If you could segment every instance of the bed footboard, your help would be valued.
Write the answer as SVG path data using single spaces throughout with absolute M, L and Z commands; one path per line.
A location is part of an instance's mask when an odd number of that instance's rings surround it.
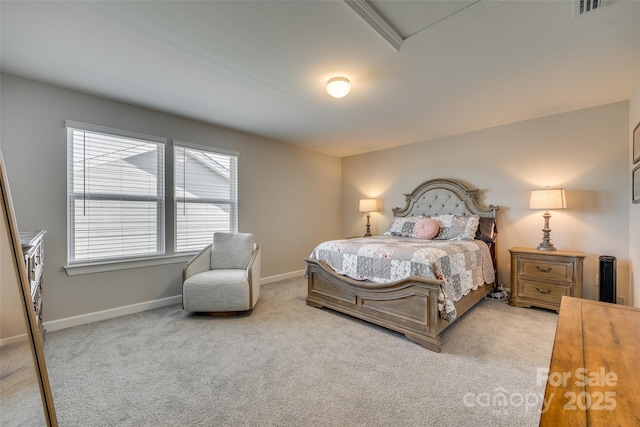
M 441 334 L 452 322 L 440 318 L 437 304 L 440 281 L 415 276 L 398 282 L 381 284 L 357 281 L 335 273 L 326 263 L 313 259 L 306 259 L 308 283 L 307 305 L 320 308 L 324 307 L 350 315 L 403 334 L 409 339 L 434 352 L 441 352 Z M 493 286 L 485 284 L 472 291 L 455 303 L 458 319 L 486 296 Z
M 326 307 L 370 322 L 404 334 L 408 338 L 435 352 L 440 352 L 440 333 L 450 323 L 439 317 L 437 302 L 440 281 L 432 279 L 413 277 L 398 282 L 381 284 L 357 281 L 337 274 L 324 262 L 307 258 L 308 289 L 307 304 L 314 307 Z

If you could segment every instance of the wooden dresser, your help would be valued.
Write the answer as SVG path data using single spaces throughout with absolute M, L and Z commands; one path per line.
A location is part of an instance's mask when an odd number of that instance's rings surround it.
M 43 239 L 46 231 L 41 230 L 34 232 L 20 232 L 20 239 L 26 271 L 29 279 L 31 296 L 35 313 L 35 317 L 41 337 L 44 341 L 45 335 L 45 331 L 43 325 L 42 308 L 42 296 L 43 274 L 44 259 L 43 244 Z
M 584 252 L 564 251 L 542 251 L 532 248 L 515 247 L 511 249 L 511 297 L 509 303 L 514 306 L 527 307 L 535 306 L 559 311 L 562 296 L 583 297 L 583 261 L 585 257 Z
M 640 426 L 640 355 L 640 309 L 619 305 L 563 296 L 560 310 L 540 421 L 540 426 Z

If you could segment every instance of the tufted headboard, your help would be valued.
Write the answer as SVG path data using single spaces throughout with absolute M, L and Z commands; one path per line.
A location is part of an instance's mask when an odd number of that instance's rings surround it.
M 498 206 L 490 205 L 486 207 L 479 205 L 477 199 L 477 189 L 470 188 L 458 181 L 449 179 L 435 179 L 422 183 L 410 194 L 405 194 L 406 200 L 406 206 L 402 208 L 397 207 L 392 209 L 395 217 L 420 216 L 433 216 L 446 214 L 465 215 L 478 215 L 482 218 L 489 218 L 495 221 L 488 221 L 495 223 L 496 210 Z M 497 272 L 497 257 L 496 242 L 491 239 L 492 243 L 488 243 L 496 275 L 495 283 L 498 283 Z
M 417 216 L 421 215 L 428 216 L 433 216 L 445 214 L 466 215 L 471 215 L 475 214 L 481 217 L 495 218 L 495 214 L 498 207 L 493 205 L 486 207 L 479 205 L 477 199 L 477 194 L 478 190 L 470 188 L 458 181 L 449 179 L 433 179 L 420 185 L 410 194 L 405 194 L 406 200 L 406 206 L 402 208 L 397 207 L 393 209 L 394 217 L 398 217 Z

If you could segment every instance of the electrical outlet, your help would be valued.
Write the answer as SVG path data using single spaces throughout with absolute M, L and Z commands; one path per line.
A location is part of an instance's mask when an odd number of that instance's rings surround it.
M 599 287 L 599 275 L 597 272 L 595 275 L 595 286 L 598 287 Z
M 625 300 L 623 296 L 617 296 L 617 304 L 624 305 L 625 305 Z

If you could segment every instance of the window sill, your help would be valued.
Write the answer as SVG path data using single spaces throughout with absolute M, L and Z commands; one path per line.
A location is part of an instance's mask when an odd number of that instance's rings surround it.
M 149 258 L 128 260 L 124 261 L 122 260 L 105 262 L 68 265 L 64 267 L 68 276 L 71 276 L 111 271 L 153 266 L 187 262 L 197 253 L 193 253 L 165 256 Z

